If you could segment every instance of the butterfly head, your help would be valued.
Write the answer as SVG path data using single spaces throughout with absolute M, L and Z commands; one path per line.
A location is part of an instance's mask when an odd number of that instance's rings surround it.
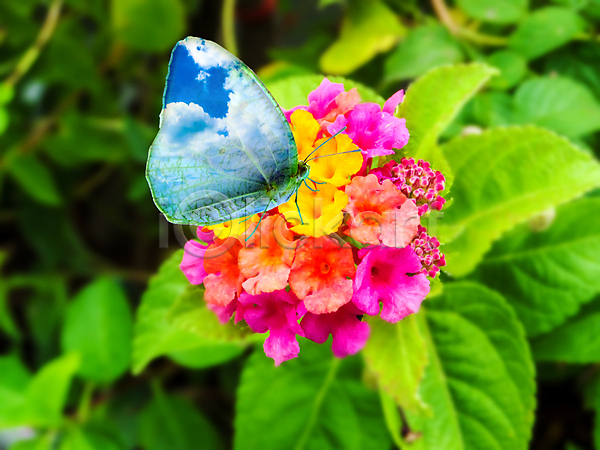
M 310 171 L 310 167 L 307 162 L 300 160 L 298 163 L 298 171 L 296 176 L 298 185 L 299 185 L 305 180 L 309 178 Z

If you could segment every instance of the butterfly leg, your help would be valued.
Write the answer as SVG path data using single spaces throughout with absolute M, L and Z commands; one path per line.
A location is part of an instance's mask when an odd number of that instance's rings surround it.
M 304 183 L 306 187 L 310 190 L 314 192 L 317 192 L 317 189 L 314 189 L 309 186 L 306 182 L 306 180 L 304 180 Z
M 298 202 L 298 193 L 296 189 L 295 199 L 295 203 L 300 217 L 300 220 L 302 225 L 304 224 Z
M 251 238 L 258 228 L 259 227 L 262 220 L 263 215 L 267 212 L 271 202 L 271 200 L 270 198 L 268 204 L 267 202 L 267 206 L 265 209 L 261 214 L 259 218 L 259 220 L 256 226 L 252 232 L 249 236 L 245 238 L 245 242 L 246 241 Z

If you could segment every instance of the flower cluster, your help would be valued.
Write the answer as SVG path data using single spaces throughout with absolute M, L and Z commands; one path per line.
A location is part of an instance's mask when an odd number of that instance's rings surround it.
M 298 189 L 297 197 L 261 215 L 198 229 L 198 236 L 205 244 L 193 240 L 186 244 L 181 268 L 191 283 L 205 285 L 205 301 L 224 324 L 234 316 L 235 323 L 244 320 L 254 332 L 270 332 L 264 344 L 265 353 L 278 364 L 299 355 L 298 335 L 322 344 L 332 335 L 332 352 L 340 358 L 355 353 L 364 346 L 369 334 L 369 325 L 362 319 L 364 315 L 379 315 L 384 320 L 394 323 L 417 311 L 430 289 L 428 277 L 433 278 L 446 263 L 437 239 L 429 236 L 419 219 L 431 209 L 440 210 L 445 201 L 440 195 L 444 188 L 444 177 L 424 161 L 405 158 L 399 163 L 390 161 L 380 167 L 373 167 L 377 161 L 403 147 L 410 137 L 404 121 L 393 114 L 404 96 L 401 90 L 387 100 L 383 108 L 373 103 L 361 103 L 356 88 L 346 92 L 343 86 L 324 79 L 320 86 L 308 96 L 309 104 L 285 112 L 294 134 L 300 160 L 306 161 L 310 168 L 309 179 Z

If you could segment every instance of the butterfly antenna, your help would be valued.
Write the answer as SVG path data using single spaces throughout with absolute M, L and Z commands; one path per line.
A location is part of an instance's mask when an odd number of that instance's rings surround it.
M 303 161 L 303 162 L 307 162 L 307 159 L 322 146 L 324 145 L 332 139 L 336 137 L 336 136 L 340 134 L 348 128 L 346 127 L 344 127 L 341 129 L 333 135 L 329 137 L 326 141 L 323 142 L 310 153 Z
M 262 221 L 263 215 L 267 212 L 271 202 L 271 200 L 270 198 L 268 204 L 267 202 L 267 206 L 265 209 L 261 214 L 259 218 L 259 220 L 256 226 L 252 232 L 245 240 L 246 241 L 252 237 L 257 230 L 260 225 L 260 224 Z
M 296 189 L 295 199 L 295 203 L 300 217 L 301 225 L 305 225 L 304 224 L 298 202 L 298 192 Z
M 360 152 L 362 150 L 358 149 L 357 150 L 347 151 L 338 153 L 334 153 L 325 155 L 317 156 L 305 162 L 308 162 L 324 157 L 340 155 L 350 153 Z

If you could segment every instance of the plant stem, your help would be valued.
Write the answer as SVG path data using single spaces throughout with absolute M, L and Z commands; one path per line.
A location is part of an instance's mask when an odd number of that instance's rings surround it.
M 235 34 L 235 0 L 223 0 L 222 21 L 222 30 L 224 47 L 230 52 L 235 55 L 238 55 L 238 51 Z
M 303 433 L 298 440 L 295 450 L 303 450 L 307 442 L 314 427 L 317 422 L 318 416 L 321 410 L 322 404 L 336 376 L 341 363 L 341 359 L 334 357 L 331 361 L 328 373 L 327 373 L 322 385 L 313 402 L 313 407 L 310 416 Z
M 89 415 L 91 407 L 91 403 L 93 392 L 95 388 L 95 384 L 92 382 L 85 383 L 81 397 L 77 411 L 77 417 L 80 423 L 86 423 L 89 418 Z
M 59 19 L 62 6 L 64 0 L 54 0 L 49 8 L 44 22 L 35 42 L 23 55 L 12 73 L 3 83 L 12 88 L 31 67 L 37 59 L 43 48 L 48 42 L 53 34 Z
M 484 34 L 473 30 L 462 27 L 453 20 L 450 12 L 444 0 L 430 0 L 437 17 L 444 26 L 456 37 L 465 39 L 477 44 L 491 46 L 506 46 L 509 39 L 496 36 Z

